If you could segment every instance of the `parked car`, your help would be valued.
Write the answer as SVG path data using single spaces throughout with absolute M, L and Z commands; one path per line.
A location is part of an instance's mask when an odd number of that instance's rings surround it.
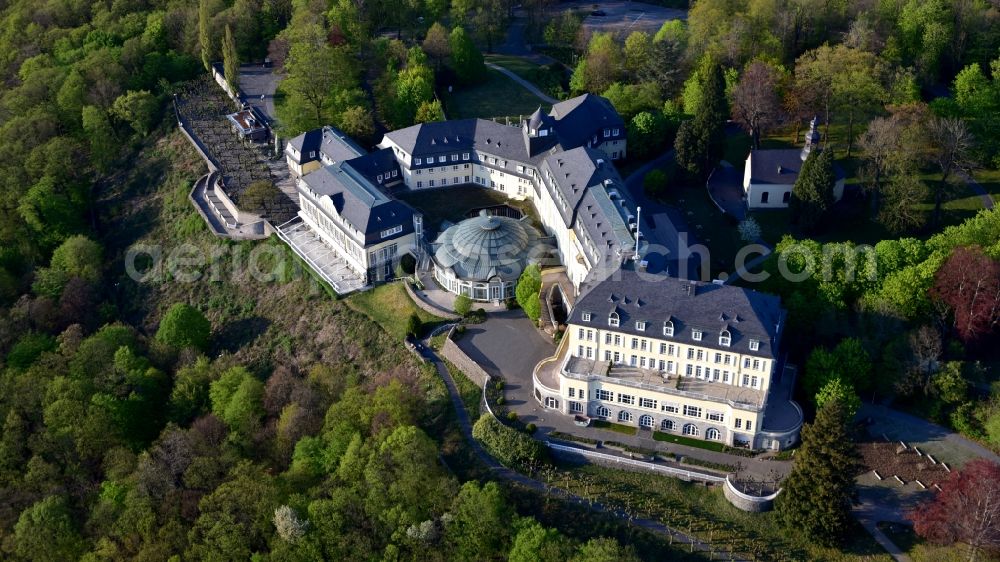
M 595 10 L 591 11 L 590 15 L 597 17 L 601 17 L 606 16 L 606 12 L 602 10 L 598 9 L 599 10 Z

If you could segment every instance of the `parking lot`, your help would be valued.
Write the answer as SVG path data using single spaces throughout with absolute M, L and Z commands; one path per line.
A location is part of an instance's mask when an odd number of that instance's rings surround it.
M 568 8 L 584 10 L 591 14 L 587 16 L 583 23 L 584 27 L 591 32 L 612 32 L 627 35 L 633 31 L 644 31 L 654 35 L 666 20 L 687 19 L 687 11 L 637 2 L 620 1 L 604 2 L 591 2 L 575 1 L 557 4 L 559 10 L 564 10 Z M 594 15 L 593 12 L 602 13 L 605 15 Z

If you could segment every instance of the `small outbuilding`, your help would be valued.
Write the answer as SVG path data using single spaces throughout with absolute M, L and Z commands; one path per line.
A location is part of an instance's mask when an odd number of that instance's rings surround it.
M 432 245 L 433 255 L 434 276 L 444 289 L 455 294 L 467 296 L 475 301 L 500 301 L 513 298 L 517 281 L 524 268 L 531 264 L 542 262 L 553 253 L 553 245 L 525 220 L 499 216 L 491 216 L 485 209 L 478 216 L 467 219 L 446 229 Z

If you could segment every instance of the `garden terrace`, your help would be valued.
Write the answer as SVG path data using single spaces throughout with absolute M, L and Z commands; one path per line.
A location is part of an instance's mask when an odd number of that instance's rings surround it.
M 240 199 L 248 187 L 255 182 L 264 181 L 275 184 L 277 179 L 269 162 L 268 152 L 270 145 L 255 145 L 248 140 L 242 142 L 233 129 L 232 124 L 226 117 L 240 109 L 218 86 L 210 77 L 206 76 L 184 84 L 174 97 L 178 115 L 207 150 L 209 156 L 220 169 L 222 186 L 226 194 L 242 210 L 256 213 L 257 209 L 244 209 Z M 281 196 L 268 218 L 276 223 L 284 222 L 292 218 L 298 210 L 296 203 L 286 196 Z

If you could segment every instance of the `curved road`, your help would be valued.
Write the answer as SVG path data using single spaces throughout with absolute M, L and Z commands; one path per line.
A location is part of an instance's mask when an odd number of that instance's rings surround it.
M 606 513 L 651 532 L 672 537 L 674 542 L 681 545 L 689 545 L 711 559 L 742 560 L 738 558 L 721 558 L 728 553 L 716 551 L 707 544 L 696 538 L 672 529 L 658 521 L 641 518 L 631 518 L 626 514 L 617 510 L 586 499 L 538 480 L 529 477 L 505 467 L 492 457 L 472 436 L 472 424 L 456 385 L 447 367 L 429 345 L 429 338 L 422 341 L 422 356 L 432 362 L 445 383 L 463 435 L 475 455 L 495 476 L 518 484 L 539 492 L 548 494 L 601 513 Z
M 492 69 L 500 72 L 507 76 L 522 86 L 541 100 L 548 104 L 554 104 L 560 101 L 549 96 L 543 92 L 536 86 L 532 83 L 522 78 L 511 70 L 492 63 L 486 63 L 486 66 Z

